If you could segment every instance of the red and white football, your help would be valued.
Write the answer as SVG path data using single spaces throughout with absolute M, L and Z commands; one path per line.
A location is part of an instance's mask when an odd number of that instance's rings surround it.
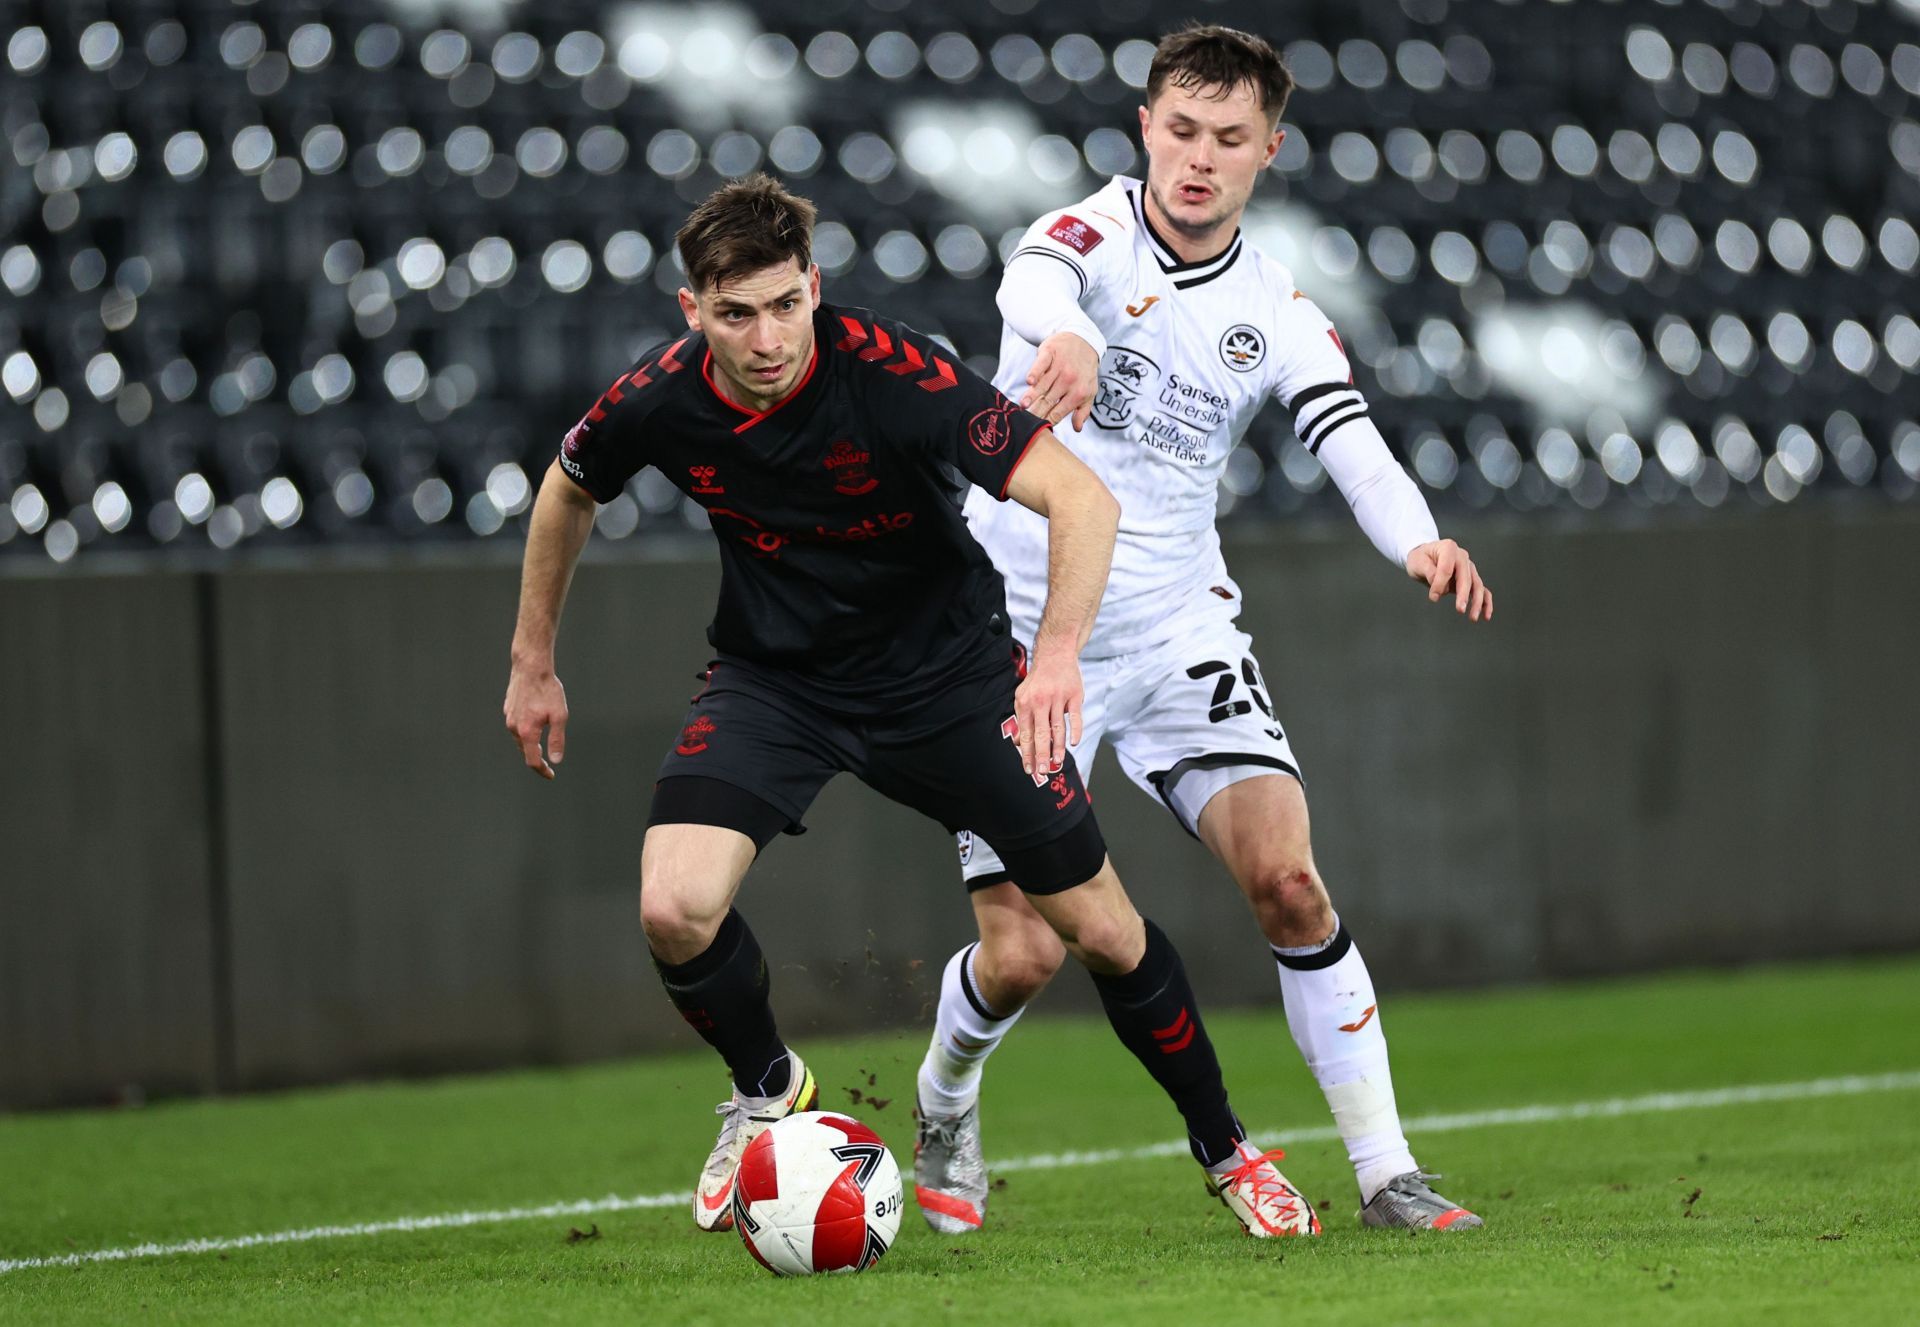
M 733 1224 L 752 1256 L 776 1275 L 864 1271 L 880 1259 L 897 1235 L 903 1204 L 902 1184 L 896 1161 L 875 1133 L 854 1118 L 832 1112 L 807 1112 L 786 1117 L 769 1126 L 745 1150 L 734 1185 Z

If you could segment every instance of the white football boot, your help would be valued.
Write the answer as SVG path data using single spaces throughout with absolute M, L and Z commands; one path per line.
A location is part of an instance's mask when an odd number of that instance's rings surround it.
M 791 1114 L 812 1110 L 818 1104 L 819 1092 L 815 1078 L 796 1053 L 789 1051 L 790 1079 L 788 1091 L 770 1098 L 746 1098 L 736 1090 L 730 1099 L 714 1108 L 722 1120 L 721 1130 L 701 1174 L 693 1199 L 693 1215 L 697 1227 L 705 1231 L 723 1231 L 733 1228 L 732 1199 L 737 1167 L 748 1145 L 772 1123 Z
M 1216 1167 L 1206 1168 L 1208 1192 L 1217 1197 L 1235 1215 L 1248 1235 L 1261 1238 L 1320 1235 L 1322 1229 L 1312 1206 L 1272 1164 L 1285 1156 L 1279 1148 L 1262 1153 L 1243 1140 L 1236 1144 L 1236 1156 Z

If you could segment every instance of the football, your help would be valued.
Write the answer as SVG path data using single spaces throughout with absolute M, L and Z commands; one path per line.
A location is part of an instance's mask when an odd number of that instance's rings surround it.
M 787 1116 L 768 1127 L 746 1149 L 737 1172 L 733 1201 L 734 1225 L 750 1254 L 776 1276 L 863 1271 L 874 1265 L 895 1239 L 901 1219 L 903 1192 L 899 1170 L 889 1150 L 867 1126 L 842 1114 L 815 1111 Z

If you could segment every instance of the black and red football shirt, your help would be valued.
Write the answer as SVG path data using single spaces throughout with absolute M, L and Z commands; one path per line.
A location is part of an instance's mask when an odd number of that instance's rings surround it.
M 1009 650 L 1002 581 L 960 514 L 967 484 L 976 484 L 1004 501 L 1012 473 L 1044 425 L 927 337 L 868 310 L 822 305 L 814 314 L 814 355 L 795 391 L 765 412 L 751 412 L 721 396 L 704 335 L 696 332 L 648 352 L 602 396 L 563 442 L 560 459 L 564 471 L 599 502 L 611 501 L 640 469 L 651 464 L 707 512 L 721 551 L 722 585 L 708 639 L 721 656 L 775 671 L 820 703 L 851 714 L 879 713 L 1005 673 Z

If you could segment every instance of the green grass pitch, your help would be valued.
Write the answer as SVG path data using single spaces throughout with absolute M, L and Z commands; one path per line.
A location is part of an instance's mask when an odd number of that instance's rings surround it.
M 1407 1119 L 1676 1094 L 1630 1112 L 1452 1122 L 1412 1136 L 1423 1165 L 1446 1173 L 1442 1190 L 1486 1216 L 1485 1231 L 1422 1236 L 1359 1229 L 1350 1173 L 1319 1097 L 1273 1008 L 1210 1017 L 1238 1110 L 1260 1136 L 1306 1130 L 1282 1167 L 1322 1208 L 1322 1239 L 1253 1242 L 1205 1194 L 1191 1160 L 1166 1155 L 1007 1171 L 983 1233 L 956 1241 L 931 1234 L 909 1202 L 898 1243 L 875 1270 L 860 1276 L 777 1281 L 751 1262 L 733 1235 L 699 1235 L 682 1203 L 399 1232 L 343 1234 L 280 1244 L 0 1271 L 0 1322 L 436 1323 L 1091 1322 L 1503 1323 L 1816 1321 L 1867 1324 L 1911 1321 L 1920 1279 L 1920 959 L 1771 968 L 1489 993 L 1388 997 L 1383 1010 Z M 725 1073 L 704 1053 L 594 1067 L 0 1119 L 0 1264 L 107 1249 L 689 1189 L 711 1137 Z M 1178 1118 L 1099 1021 L 1033 1017 L 991 1064 L 983 1114 L 989 1158 L 1027 1158 L 1072 1150 L 1138 1150 L 1179 1137 Z M 912 1083 L 923 1031 L 800 1041 L 833 1106 L 875 1125 L 910 1168 Z M 1821 1096 L 1701 1105 L 1703 1090 L 1901 1074 Z

